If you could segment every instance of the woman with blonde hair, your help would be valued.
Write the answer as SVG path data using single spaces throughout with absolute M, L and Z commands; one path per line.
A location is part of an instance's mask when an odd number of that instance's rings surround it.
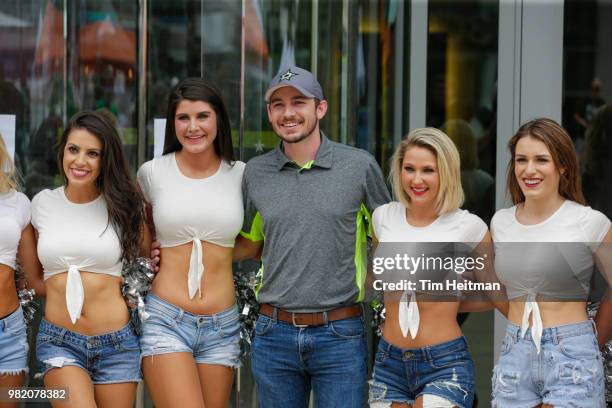
M 471 408 L 474 396 L 474 366 L 464 338 L 456 319 L 460 304 L 456 293 L 438 300 L 422 301 L 419 289 L 405 291 L 398 300 L 396 292 L 385 292 L 386 318 L 383 335 L 379 342 L 372 379 L 370 383 L 370 407 L 402 407 Z M 430 249 L 435 252 L 446 243 L 463 243 L 471 251 L 480 243 L 490 241 L 487 226 L 480 218 L 460 208 L 464 197 L 461 186 L 459 153 L 450 138 L 440 130 L 432 127 L 413 130 L 398 146 L 392 158 L 390 179 L 395 197 L 399 200 L 379 207 L 373 212 L 373 225 L 378 245 L 375 258 L 395 243 L 404 243 L 400 248 L 412 248 L 413 243 L 419 243 L 418 256 Z M 417 273 L 411 280 L 417 283 L 416 277 L 439 279 L 444 273 L 426 271 Z M 450 274 L 455 275 L 457 271 L 451 269 Z
M 30 222 L 30 202 L 24 194 L 18 191 L 18 184 L 16 178 L 16 171 L 3 139 L 0 134 L 0 223 L 1 227 L 0 240 L 0 388 L 7 387 L 15 388 L 23 385 L 24 377 L 28 370 L 28 347 L 26 331 L 22 310 L 17 295 L 15 280 L 15 270 L 17 261 L 22 268 L 30 274 L 36 274 L 40 267 L 37 261 L 34 235 Z M 39 287 L 35 287 L 39 295 L 44 291 Z M 2 406 L 16 407 L 16 403 Z
M 555 121 L 543 118 L 530 121 L 521 126 L 508 144 L 511 156 L 507 174 L 507 184 L 514 206 L 497 211 L 491 222 L 491 230 L 495 246 L 495 270 L 501 281 L 505 283 L 509 300 L 508 324 L 499 359 L 493 373 L 493 406 L 500 408 L 563 407 L 567 406 L 604 407 L 603 370 L 598 344 L 602 346 L 609 335 L 610 315 L 610 301 L 603 301 L 596 318 L 599 340 L 593 323 L 587 317 L 586 306 L 594 263 L 610 278 L 611 262 L 609 258 L 612 233 L 610 220 L 603 214 L 586 206 L 579 180 L 579 168 L 574 146 L 568 133 Z

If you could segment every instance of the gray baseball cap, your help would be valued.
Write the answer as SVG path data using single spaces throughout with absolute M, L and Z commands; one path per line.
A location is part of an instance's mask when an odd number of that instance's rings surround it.
M 290 68 L 281 70 L 271 81 L 265 94 L 265 101 L 269 104 L 270 98 L 275 91 L 283 87 L 290 86 L 295 88 L 304 95 L 311 98 L 316 98 L 320 100 L 325 100 L 321 86 L 312 74 L 311 72 L 295 66 L 291 66 Z

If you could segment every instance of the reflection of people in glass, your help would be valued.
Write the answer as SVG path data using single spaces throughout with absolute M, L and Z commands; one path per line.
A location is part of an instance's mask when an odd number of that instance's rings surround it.
M 466 121 L 459 119 L 454 120 L 450 120 L 443 125 L 442 129 L 451 139 L 456 145 L 460 155 L 461 167 L 461 181 L 465 197 L 463 208 L 481 217 L 485 223 L 489 223 L 494 211 L 494 180 L 492 176 L 483 170 L 479 169 L 478 148 L 477 141 L 471 126 Z
M 612 156 L 612 107 L 608 102 L 598 110 L 593 117 L 591 129 L 587 133 L 585 147 L 585 159 L 584 164 L 585 170 L 584 179 L 584 192 L 590 204 L 601 211 L 609 217 L 612 217 L 612 191 L 609 190 L 612 185 L 612 167 L 609 160 Z
M 585 299 L 594 265 L 592 251 L 599 260 L 603 250 L 608 248 L 598 243 L 612 243 L 611 223 L 605 215 L 586 206 L 580 187 L 576 153 L 569 135 L 561 126 L 549 119 L 535 119 L 521 126 L 508 145 L 512 155 L 507 176 L 508 189 L 515 206 L 498 211 L 490 224 L 496 250 L 495 265 L 496 273 L 505 285 L 510 299 L 507 330 L 493 378 L 493 405 L 502 408 L 543 404 L 547 407 L 578 406 L 603 407 L 603 372 L 598 346 L 603 344 L 609 334 L 608 327 L 611 318 L 609 301 L 601 307 L 596 320 L 600 335 L 597 339 L 595 330 L 586 313 L 586 301 L 574 296 L 577 290 Z M 543 250 L 552 246 L 537 246 L 536 242 L 575 243 L 582 255 L 563 263 L 563 254 L 556 257 L 547 256 Z M 553 301 L 565 297 L 571 301 Z M 536 246 L 539 251 L 531 251 Z
M 590 129 L 593 118 L 597 109 L 605 103 L 604 99 L 600 95 L 601 87 L 601 83 L 600 79 L 596 77 L 591 81 L 591 94 L 579 103 L 578 108 L 574 114 L 574 118 L 578 124 L 582 127 L 584 131 Z
M 28 370 L 27 357 L 28 348 L 26 328 L 21 307 L 17 296 L 14 272 L 17 262 L 30 275 L 36 275 L 40 267 L 37 261 L 35 240 L 33 230 L 30 224 L 30 202 L 24 194 L 16 190 L 18 186 L 16 180 L 14 166 L 8 153 L 3 139 L 0 134 L 0 314 L 0 389 L 6 387 L 15 388 L 23 386 L 25 374 Z M 17 403 L 1 404 L 7 407 L 17 407 Z M 36 287 L 38 294 L 42 295 L 44 291 Z
M 235 368 L 239 366 L 239 321 L 232 275 L 232 257 L 234 244 L 243 222 L 242 183 L 244 163 L 234 160 L 229 118 L 220 93 L 201 78 L 187 78 L 176 85 L 168 100 L 164 155 L 144 164 L 138 172 L 138 181 L 148 204 L 149 223 L 161 245 L 161 261 L 158 273 L 146 301 L 146 311 L 151 316 L 144 322 L 141 340 L 144 376 L 157 407 L 226 407 L 230 396 Z
M 403 292 L 400 302 L 387 291 L 385 295 L 386 315 L 383 338 L 379 342 L 370 390 L 370 403 L 372 407 L 393 406 L 400 407 L 415 406 L 447 408 L 472 408 L 474 396 L 474 365 L 457 320 L 459 300 L 419 301 L 415 291 Z M 391 160 L 391 176 L 394 193 L 399 200 L 379 207 L 373 213 L 374 232 L 381 248 L 384 243 L 411 242 L 455 242 L 470 243 L 491 242 L 487 227 L 479 217 L 459 208 L 463 200 L 463 192 L 461 187 L 458 150 L 448 136 L 435 128 L 425 128 L 412 131 L 396 150 Z
M 140 195 L 132 182 L 117 131 L 104 116 L 93 112 L 80 112 L 71 119 L 61 137 L 58 153 L 59 169 L 65 184 L 53 190 L 43 190 L 32 199 L 32 223 L 38 235 L 37 251 L 43 267 L 46 292 L 45 317 L 40 324 L 36 346 L 36 353 L 42 370 L 45 386 L 51 389 L 69 388 L 68 406 L 80 407 L 103 406 L 132 407 L 137 384 L 140 380 L 140 356 L 138 339 L 129 321 L 129 311 L 121 292 L 123 262 L 134 260 L 142 248 L 149 248 L 142 236 L 144 221 L 144 209 Z

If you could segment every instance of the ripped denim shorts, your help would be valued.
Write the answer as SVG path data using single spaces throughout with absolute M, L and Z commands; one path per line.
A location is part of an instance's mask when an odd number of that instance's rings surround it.
M 423 396 L 424 407 L 447 407 L 472 408 L 474 396 L 474 365 L 463 336 L 456 339 L 440 344 L 417 349 L 405 349 L 396 347 L 388 343 L 384 338 L 380 339 L 375 358 L 375 362 L 369 393 L 370 408 L 390 407 L 392 402 L 404 402 L 410 404 L 414 404 L 417 397 Z
M 520 334 L 520 327 L 512 324 L 508 324 L 502 345 L 499 360 L 494 369 L 492 381 L 492 407 L 501 408 L 531 408 L 542 403 L 557 407 L 577 407 L 600 408 L 605 407 L 604 396 L 604 379 L 602 358 L 597 343 L 593 321 L 581 322 L 544 329 L 541 340 L 541 350 L 538 354 L 529 329 L 523 338 Z
M 0 375 L 16 375 L 28 372 L 28 363 L 27 361 L 28 347 L 26 327 L 21 306 L 19 306 L 13 313 L 0 320 Z
M 67 366 L 75 366 L 81 368 L 89 374 L 93 384 L 108 384 L 130 382 L 139 382 L 142 378 L 140 372 L 140 352 L 138 340 L 130 323 L 119 330 L 114 332 L 92 336 L 83 335 L 53 324 L 43 319 L 40 324 L 36 345 L 37 358 L 42 369 L 43 376 L 52 369 Z
M 142 352 L 142 358 L 161 354 L 185 352 L 191 354 L 197 364 L 203 364 L 220 365 L 235 368 L 240 367 L 240 328 L 239 315 L 236 304 L 218 313 L 207 315 L 193 314 L 165 301 L 149 292 L 145 301 L 145 309 L 149 316 L 143 323 L 140 341 Z

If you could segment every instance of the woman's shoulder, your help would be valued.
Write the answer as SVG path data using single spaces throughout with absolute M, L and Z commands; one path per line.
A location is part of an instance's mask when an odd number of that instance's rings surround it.
M 56 200 L 62 196 L 64 187 L 62 186 L 52 189 L 43 189 L 33 197 L 32 202 L 32 207 L 39 206 L 54 200 Z
M 580 204 L 576 202 L 567 200 L 564 207 L 563 218 L 571 222 L 574 222 L 581 228 L 585 235 L 585 240 L 592 242 L 601 242 L 611 227 L 612 224 L 609 218 L 603 213 L 588 206 Z
M 457 209 L 445 214 L 440 217 L 440 222 L 448 224 L 454 229 L 459 229 L 464 236 L 464 241 L 476 242 L 480 242 L 486 233 L 488 228 L 485 222 L 478 216 L 464 209 Z
M 401 202 L 393 201 L 388 203 L 381 205 L 373 211 L 373 217 L 375 214 L 377 218 L 383 218 L 386 216 L 392 216 L 395 214 L 400 213 L 404 214 L 405 210 L 404 206 Z
M 491 222 L 491 226 L 493 229 L 493 226 L 506 225 L 515 221 L 516 205 L 506 208 L 501 209 L 496 212 L 492 218 Z

